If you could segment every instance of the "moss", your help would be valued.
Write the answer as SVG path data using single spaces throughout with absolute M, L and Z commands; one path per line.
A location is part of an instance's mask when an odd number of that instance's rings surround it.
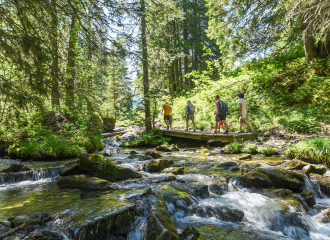
M 314 174 L 310 174 L 309 176 L 311 180 L 317 181 L 320 187 L 320 189 L 325 195 L 330 196 L 330 176 L 328 175 L 322 175 Z
M 147 171 L 150 172 L 159 172 L 163 170 L 171 165 L 175 164 L 174 163 L 173 160 L 168 160 L 164 159 L 166 160 L 154 160 L 149 162 L 147 166 Z
M 285 162 L 283 166 L 284 167 L 291 170 L 300 170 L 306 166 L 307 164 L 308 166 L 308 163 L 298 160 L 293 160 L 291 161 Z
M 184 169 L 181 167 L 168 167 L 170 168 L 166 168 L 161 172 L 164 173 L 171 173 L 176 175 L 180 175 L 184 174 Z
M 61 177 L 57 183 L 58 186 L 69 188 L 75 188 L 89 190 L 110 190 L 115 188 L 110 182 L 99 178 L 93 177 L 87 177 L 83 175 L 75 175 L 73 176 L 69 176 Z

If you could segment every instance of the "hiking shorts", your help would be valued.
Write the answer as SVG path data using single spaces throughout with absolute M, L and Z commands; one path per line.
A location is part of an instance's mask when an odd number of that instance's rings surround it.
M 164 121 L 169 120 L 170 120 L 170 115 L 164 115 Z
M 223 114 L 217 114 L 216 116 L 216 120 L 214 121 L 226 120 L 226 113 L 221 113 Z
M 188 112 L 186 116 L 186 119 L 194 119 L 194 114 L 192 114 Z

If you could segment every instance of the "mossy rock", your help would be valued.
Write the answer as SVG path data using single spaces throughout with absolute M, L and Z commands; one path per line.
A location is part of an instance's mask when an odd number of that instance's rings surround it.
M 220 179 L 215 182 L 210 183 L 208 184 L 209 186 L 209 191 L 216 194 L 221 195 L 227 192 L 228 190 L 228 185 L 226 179 L 223 177 L 220 178 Z
M 110 183 L 109 181 L 102 179 L 94 177 L 90 177 L 83 175 L 74 175 L 70 176 L 66 176 L 62 177 L 58 180 L 57 185 L 61 186 L 61 187 L 77 189 L 81 189 L 93 191 L 104 190 L 108 190 L 115 189 L 115 186 Z
M 246 187 L 254 187 L 258 188 L 263 187 L 287 188 L 295 192 L 300 192 L 300 188 L 304 186 L 304 175 L 300 173 L 294 171 L 290 171 L 279 168 L 259 168 L 244 174 L 240 178 L 240 182 Z
M 21 164 L 14 164 L 16 163 L 12 164 L 7 168 L 0 171 L 0 173 L 6 173 L 19 172 L 23 172 L 30 171 L 31 169 Z
M 166 145 L 160 145 L 156 147 L 156 151 L 171 152 L 172 151 L 170 147 Z
M 253 157 L 252 156 L 251 154 L 246 154 L 239 156 L 238 159 L 241 160 L 249 160 Z
M 184 170 L 183 167 L 170 167 L 165 169 L 161 172 L 164 173 L 171 173 L 176 175 L 180 175 L 184 174 Z
M 328 175 L 322 175 L 314 174 L 310 174 L 309 176 L 312 181 L 314 181 L 318 182 L 319 186 L 320 186 L 320 190 L 326 195 L 330 196 L 330 176 Z
M 138 178 L 142 178 L 141 174 L 137 173 L 130 169 L 117 166 L 114 165 L 111 159 L 107 159 L 103 156 L 98 154 L 81 154 L 79 157 L 80 162 L 79 169 L 82 173 L 108 180 L 109 181 L 115 181 L 131 179 Z
M 147 167 L 146 167 L 148 172 L 160 172 L 166 168 L 167 168 L 175 163 L 174 162 L 173 160 L 152 160 L 154 161 L 150 161 L 147 165 Z
M 232 167 L 236 167 L 237 165 L 237 163 L 235 162 L 222 162 L 224 163 L 220 163 L 217 167 L 224 168 L 226 169 Z
M 147 230 L 146 233 L 147 235 L 146 240 L 179 240 L 179 236 L 174 225 L 174 222 L 169 212 L 168 212 L 164 197 L 158 191 L 148 197 L 149 201 L 153 206 L 150 213 L 149 213 Z
M 207 148 L 202 148 L 201 150 L 201 154 L 210 154 L 211 153 L 210 150 L 206 149 Z
M 305 166 L 302 170 L 302 171 L 308 175 L 314 173 L 312 174 L 317 174 L 322 175 L 326 173 L 327 169 L 325 166 L 320 166 L 309 164 Z
M 145 155 L 148 156 L 153 157 L 151 158 L 157 159 L 161 157 L 161 153 L 157 151 L 149 150 L 145 152 Z
M 309 192 L 303 192 L 299 194 L 297 194 L 299 199 L 300 200 L 306 203 L 309 207 L 313 207 L 316 203 L 316 201 L 312 191 L 307 191 Z
M 263 191 L 263 193 L 269 196 L 276 197 L 288 197 L 292 195 L 294 193 L 291 190 L 282 188 L 280 189 L 267 189 Z
M 302 170 L 307 164 L 308 166 L 308 163 L 298 160 L 294 160 L 286 162 L 283 165 L 283 167 L 289 170 Z
M 164 185 L 159 188 L 159 192 L 163 195 L 166 200 L 166 201 L 171 202 L 174 204 L 177 204 L 177 201 L 180 200 L 184 201 L 186 204 L 188 206 L 193 205 L 192 204 L 197 202 L 197 199 L 187 192 L 190 190 L 187 190 L 176 184 L 172 183 L 173 184 L 165 185 Z
M 183 232 L 178 236 L 180 236 L 180 240 L 184 240 L 188 239 L 191 240 L 197 240 L 199 238 L 200 234 L 198 230 L 193 227 L 189 226 L 190 227 L 186 227 Z

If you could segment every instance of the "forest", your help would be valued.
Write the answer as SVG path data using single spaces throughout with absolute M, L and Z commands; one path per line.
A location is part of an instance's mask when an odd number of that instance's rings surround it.
M 0 196 L 0 239 L 172 239 L 330 239 L 330 72 L 330 0 L 71 0 L 0 0 Z M 229 106 L 226 119 L 230 136 L 251 131 L 246 124 L 241 131 L 239 121 L 242 116 L 237 96 L 244 92 L 249 120 L 254 131 L 253 140 L 216 141 L 181 138 L 167 135 L 163 107 L 166 102 L 170 104 L 173 131 L 193 133 L 192 122 L 186 130 L 186 106 L 189 99 L 195 107 L 194 119 L 197 133 L 209 135 L 214 132 L 215 125 L 216 95 Z M 223 126 L 217 136 L 223 135 Z

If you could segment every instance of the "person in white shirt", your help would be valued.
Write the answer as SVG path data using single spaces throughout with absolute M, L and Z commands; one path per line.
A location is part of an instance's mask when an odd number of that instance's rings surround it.
M 238 101 L 240 108 L 240 116 L 239 120 L 240 126 L 240 131 L 237 133 L 242 133 L 242 126 L 243 122 L 246 123 L 249 128 L 250 128 L 252 134 L 254 131 L 254 130 L 251 126 L 249 122 L 247 120 L 247 108 L 246 101 L 244 99 L 244 93 L 239 93 L 238 96 Z

